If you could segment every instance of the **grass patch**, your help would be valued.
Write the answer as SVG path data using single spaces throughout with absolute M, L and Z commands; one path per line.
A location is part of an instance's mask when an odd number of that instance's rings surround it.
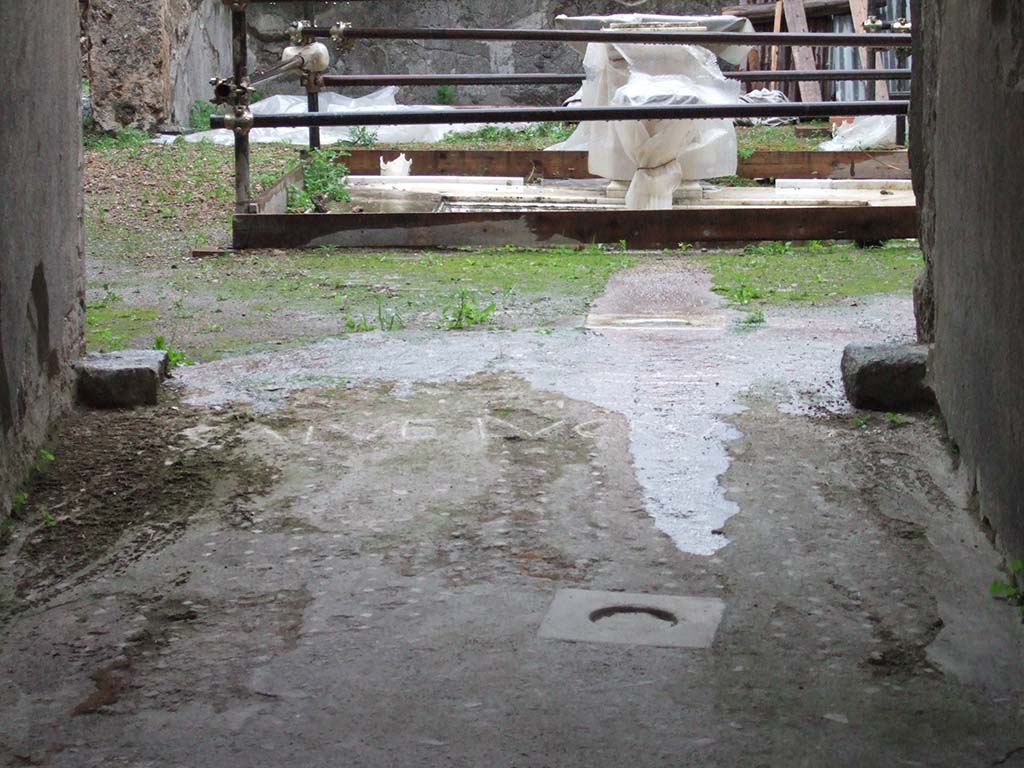
M 210 120 L 215 115 L 221 115 L 226 113 L 226 108 L 220 105 L 216 105 L 204 100 L 197 100 L 193 104 L 190 110 L 189 117 L 189 126 L 193 131 L 201 132 L 210 130 Z
M 353 317 L 377 318 L 382 304 L 385 312 L 399 311 L 403 314 L 435 313 L 460 289 L 500 299 L 499 307 L 565 297 L 582 306 L 600 291 L 612 273 L 632 263 L 624 255 L 593 248 L 581 251 L 565 248 L 536 250 L 511 248 L 443 253 L 362 253 L 324 248 L 314 252 L 280 253 L 269 259 L 264 253 L 250 256 L 205 260 L 187 275 L 175 280 L 177 289 L 190 294 L 215 293 L 218 299 L 258 303 L 266 312 L 285 307 L 332 309 Z
M 249 252 L 235 255 L 129 267 L 105 272 L 105 283 L 92 287 L 86 329 L 91 351 L 152 346 L 157 332 L 197 363 L 267 349 L 281 349 L 352 333 L 450 328 L 547 329 L 586 314 L 592 300 L 602 293 L 611 274 L 633 264 L 633 258 L 617 250 L 594 247 L 580 250 L 569 248 L 537 249 L 498 248 L 444 252 L 361 252 L 324 248 L 314 251 Z
M 343 149 L 324 149 L 311 152 L 302 162 L 304 179 L 303 188 L 288 186 L 288 212 L 308 212 L 314 209 L 326 210 L 329 202 L 343 202 L 349 199 L 347 187 L 348 168 L 340 160 L 349 155 Z
M 234 201 L 233 148 L 207 142 L 191 143 L 180 141 L 172 145 L 153 145 L 146 134 L 136 131 L 123 131 L 116 136 L 98 136 L 87 142 L 85 177 L 85 218 L 87 245 L 90 255 L 123 257 L 158 256 L 227 240 Z M 299 161 L 295 147 L 256 144 L 252 147 L 254 195 L 278 179 Z
M 151 335 L 160 314 L 156 309 L 128 306 L 114 306 L 103 304 L 87 306 L 85 334 L 88 352 L 108 352 L 126 349 L 135 339 Z
M 86 151 L 130 151 L 149 143 L 151 138 L 149 134 L 141 130 L 129 127 L 121 129 L 117 132 L 112 134 L 86 129 L 83 133 L 83 146 Z
M 493 148 L 511 146 L 526 149 L 542 149 L 565 140 L 575 131 L 576 125 L 564 123 L 543 123 L 517 129 L 506 126 L 488 125 L 472 133 L 450 133 L 441 141 L 445 145 L 458 145 L 470 148 Z
M 907 291 L 912 289 L 913 281 L 924 264 L 917 243 L 892 242 L 883 248 L 860 249 L 852 245 L 817 243 L 799 247 L 786 243 L 766 243 L 748 247 L 743 252 L 714 254 L 700 258 L 712 272 L 712 289 L 737 306 L 831 302 L 851 297 Z
M 752 328 L 766 324 L 766 317 L 763 309 L 759 307 L 753 309 L 737 320 L 736 324 L 744 328 Z
M 768 126 L 737 127 L 738 154 L 741 158 L 748 159 L 757 151 L 816 151 L 824 139 L 800 137 L 795 134 L 795 125 L 774 127 Z

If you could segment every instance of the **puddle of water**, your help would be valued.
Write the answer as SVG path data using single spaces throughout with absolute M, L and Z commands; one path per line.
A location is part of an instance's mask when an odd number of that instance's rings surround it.
M 285 402 L 291 391 L 327 383 L 391 381 L 399 398 L 420 383 L 459 380 L 481 372 L 507 371 L 524 377 L 534 388 L 556 392 L 624 415 L 628 422 L 635 469 L 644 492 L 647 512 L 682 552 L 711 556 L 729 541 L 715 533 L 738 508 L 725 498 L 717 478 L 728 469 L 727 443 L 740 435 L 725 419 L 743 410 L 742 397 L 751 391 L 768 390 L 786 412 L 809 413 L 846 408 L 838 372 L 843 346 L 853 341 L 906 338 L 914 328 L 909 297 L 891 296 L 860 302 L 857 307 L 773 310 L 765 327 L 750 333 L 728 327 L 697 332 L 687 329 L 587 331 L 566 328 L 545 336 L 527 331 L 496 333 L 409 332 L 364 334 L 324 342 L 304 349 L 262 354 L 180 369 L 175 375 L 185 384 L 187 402 L 211 407 L 243 402 L 256 410 L 270 410 Z

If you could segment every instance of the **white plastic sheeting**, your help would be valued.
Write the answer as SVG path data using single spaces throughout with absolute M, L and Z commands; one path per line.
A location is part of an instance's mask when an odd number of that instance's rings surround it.
M 897 117 L 892 115 L 857 116 L 852 122 L 844 123 L 837 128 L 832 139 L 821 144 L 819 149 L 823 151 L 857 151 L 895 144 L 897 131 Z
M 636 170 L 625 198 L 626 207 L 630 209 L 672 209 L 674 192 L 680 185 L 684 176 L 679 157 L 679 148 L 692 145 L 698 130 L 695 120 L 677 121 L 645 120 L 611 123 L 616 136 Z M 674 77 L 653 77 L 639 73 L 631 76 L 627 84 L 616 92 L 613 102 L 616 106 L 681 105 L 698 103 L 697 97 L 686 89 L 682 81 Z
M 649 210 L 671 208 L 673 193 L 683 181 L 733 175 L 737 167 L 737 141 L 732 120 L 648 120 L 640 121 L 583 123 L 571 138 L 550 150 L 589 150 L 589 169 L 592 174 L 614 181 L 632 181 L 626 198 L 628 208 Z M 580 106 L 629 106 L 739 103 L 742 88 L 738 82 L 727 80 L 722 74 L 715 53 L 703 47 L 687 45 L 612 44 L 592 43 L 587 46 L 583 64 L 587 77 L 580 94 Z M 606 17 L 583 17 L 589 28 L 597 28 L 657 19 L 656 28 L 679 21 L 685 25 L 705 23 L 710 29 L 733 17 L 655 17 L 637 14 Z M 732 56 L 745 56 L 748 49 L 732 46 L 725 52 Z M 555 23 L 572 28 L 569 23 L 576 20 L 561 17 Z M 746 19 L 735 19 L 743 30 L 750 26 Z
M 769 89 L 757 89 L 740 96 L 741 102 L 755 104 L 771 104 L 788 103 L 789 99 L 782 91 Z M 793 117 L 752 117 L 735 119 L 735 125 L 760 126 L 781 126 L 797 122 L 797 118 Z
M 326 92 L 320 94 L 320 109 L 321 113 L 371 114 L 375 112 L 430 109 L 445 110 L 450 108 L 439 106 L 415 106 L 398 105 L 395 98 L 399 88 L 390 86 L 363 97 L 353 98 L 334 93 Z M 470 133 L 483 128 L 483 124 L 448 125 L 368 126 L 366 131 L 377 136 L 378 141 L 384 143 L 437 143 L 449 133 Z M 253 104 L 250 110 L 255 114 L 301 114 L 307 112 L 307 100 L 305 96 L 276 95 Z M 251 130 L 250 141 L 256 143 L 286 143 L 300 145 L 309 145 L 309 128 L 259 128 Z M 233 133 L 225 128 L 192 134 L 184 138 L 190 142 L 211 141 L 216 144 L 228 145 L 234 142 Z M 352 140 L 353 128 L 321 128 L 321 142 L 325 145 Z M 172 143 L 176 137 L 162 137 L 156 140 L 162 143 Z
M 386 162 L 382 156 L 380 159 L 380 175 L 383 177 L 406 177 L 410 176 L 413 162 L 403 153 L 391 162 Z
M 555 28 L 573 30 L 597 30 L 615 27 L 622 29 L 627 27 L 653 29 L 661 27 L 673 28 L 677 31 L 684 31 L 687 26 L 704 31 L 750 33 L 755 31 L 750 20 L 742 17 L 724 15 L 712 16 L 681 16 L 656 14 L 628 13 L 603 16 L 575 16 L 559 15 L 554 19 Z M 707 46 L 717 57 L 733 66 L 737 66 L 744 61 L 750 50 L 749 46 L 723 45 Z M 584 54 L 587 43 L 571 43 L 570 45 Z

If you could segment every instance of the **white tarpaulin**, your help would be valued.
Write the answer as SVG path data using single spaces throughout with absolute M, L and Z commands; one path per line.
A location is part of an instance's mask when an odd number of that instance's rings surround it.
M 750 20 L 743 17 L 722 15 L 712 16 L 684 16 L 636 13 L 627 13 L 604 16 L 575 16 L 559 15 L 554 19 L 555 28 L 570 30 L 599 30 L 614 27 L 639 29 L 640 27 L 655 30 L 659 27 L 684 31 L 686 27 L 712 32 L 724 32 L 753 33 L 755 30 Z M 749 46 L 723 45 L 706 46 L 720 59 L 736 67 L 745 60 L 750 50 Z M 581 53 L 585 53 L 586 43 L 570 43 Z
M 897 132 L 897 117 L 892 115 L 874 115 L 872 116 L 858 116 L 851 122 L 844 122 L 835 131 L 834 138 L 819 145 L 820 151 L 858 151 L 896 144 Z
M 767 89 L 757 89 L 741 95 L 740 100 L 745 103 L 758 104 L 777 104 L 788 103 L 789 99 L 782 91 Z M 752 126 L 782 126 L 798 122 L 796 117 L 751 117 L 749 118 L 739 118 L 734 121 L 735 125 Z
M 431 109 L 446 110 L 451 108 L 439 106 L 413 106 L 399 105 L 396 101 L 397 87 L 390 86 L 363 97 L 353 98 L 324 91 L 320 96 L 320 113 L 371 114 L 375 112 Z M 376 136 L 378 142 L 391 144 L 418 143 L 437 143 L 450 133 L 470 133 L 483 128 L 483 124 L 447 125 L 368 126 L 365 131 Z M 307 100 L 305 96 L 275 95 L 251 105 L 252 114 L 303 114 L 307 112 Z M 251 130 L 250 141 L 256 143 L 286 143 L 300 145 L 309 145 L 309 128 L 259 128 Z M 233 133 L 225 129 L 200 132 L 186 136 L 185 140 L 190 142 L 211 141 L 216 144 L 231 145 L 234 140 Z M 352 140 L 354 128 L 321 128 L 321 143 L 325 145 Z M 178 137 L 162 137 L 156 140 L 163 143 L 171 143 Z M 524 123 L 513 127 L 525 127 Z
M 652 120 L 624 122 L 584 123 L 570 139 L 551 150 L 589 150 L 589 172 L 606 179 L 632 182 L 627 198 L 628 207 L 636 209 L 660 209 L 672 206 L 672 194 L 683 180 L 697 180 L 735 174 L 737 165 L 736 131 L 731 120 Z M 625 106 L 703 104 L 707 105 L 739 103 L 742 86 L 723 77 L 715 53 L 700 46 L 682 45 L 590 43 L 583 60 L 587 77 L 580 94 L 581 107 L 616 105 Z M 555 23 L 568 28 L 594 28 L 595 20 L 604 20 L 603 27 L 616 27 L 619 22 L 630 24 L 657 18 L 654 28 L 663 29 L 678 22 L 684 30 L 700 24 L 712 29 L 724 21 L 732 25 L 731 31 L 751 31 L 749 20 L 732 17 L 653 17 L 636 14 L 605 17 L 583 17 L 587 26 L 569 24 L 577 20 L 560 17 Z M 747 49 L 728 45 L 725 52 L 734 57 L 744 55 Z

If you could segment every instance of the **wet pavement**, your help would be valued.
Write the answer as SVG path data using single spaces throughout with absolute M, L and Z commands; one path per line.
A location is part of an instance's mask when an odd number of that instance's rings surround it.
M 47 530 L 22 532 L 0 562 L 0 575 L 23 606 L 6 622 L 0 667 L 11 683 L 0 694 L 0 755 L 14 765 L 79 766 L 524 766 L 821 766 L 976 766 L 1024 764 L 1024 632 L 1010 609 L 985 595 L 999 560 L 971 516 L 950 455 L 930 415 L 852 420 L 838 380 L 838 356 L 850 341 L 908 339 L 914 331 L 910 296 L 882 296 L 823 307 L 768 309 L 767 323 L 750 328 L 708 290 L 707 276 L 682 262 L 656 262 L 616 275 L 586 321 L 518 331 L 373 333 L 182 369 L 163 413 L 168 421 L 162 466 L 208 491 L 186 501 L 174 533 L 121 559 L 121 544 L 108 544 L 108 566 L 73 571 L 56 587 L 31 568 L 24 555 Z M 570 590 L 697 598 L 725 606 L 711 648 L 558 640 L 539 632 L 554 602 Z M 643 621 L 669 623 L 686 617 L 649 615 Z

